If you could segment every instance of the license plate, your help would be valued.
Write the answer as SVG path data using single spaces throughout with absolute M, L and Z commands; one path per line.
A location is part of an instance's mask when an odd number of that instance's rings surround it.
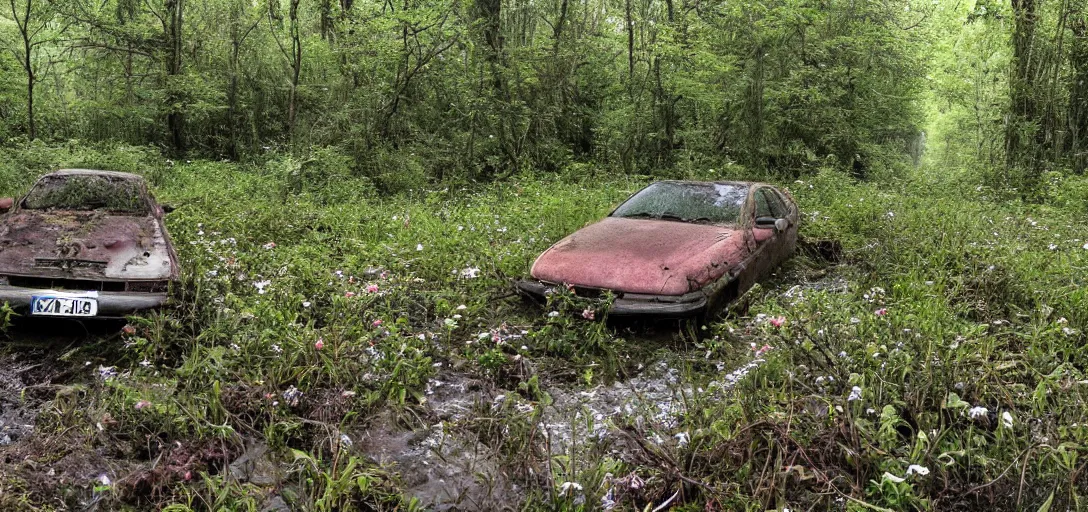
M 96 316 L 98 307 L 97 299 L 92 298 L 74 297 L 33 296 L 31 307 L 31 315 L 36 316 L 88 317 Z

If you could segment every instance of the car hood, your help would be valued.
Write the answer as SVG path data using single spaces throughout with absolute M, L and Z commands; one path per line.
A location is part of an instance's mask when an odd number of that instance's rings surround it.
M 619 292 L 666 295 L 681 295 L 695 290 L 720 277 L 743 260 L 746 253 L 742 231 L 734 227 L 658 220 L 618 218 L 610 217 L 574 233 L 555 244 L 535 261 L 531 273 L 534 278 L 547 282 L 613 290 Z
M 61 279 L 142 280 L 163 280 L 177 278 L 176 264 L 172 249 L 157 219 L 150 217 L 113 215 L 103 212 L 68 212 L 23 210 L 0 217 L 0 274 Z

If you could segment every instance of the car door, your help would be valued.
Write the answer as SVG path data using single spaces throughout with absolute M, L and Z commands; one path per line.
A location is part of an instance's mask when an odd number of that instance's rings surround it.
M 752 237 L 756 245 L 749 266 L 753 272 L 752 279 L 756 279 L 769 273 L 778 263 L 787 246 L 789 229 L 780 233 L 774 226 L 760 227 L 756 225 L 755 219 L 762 217 L 771 217 L 777 219 L 785 219 L 789 221 L 790 211 L 777 193 L 771 188 L 764 186 L 754 191 L 752 198 L 754 203 L 752 223 Z

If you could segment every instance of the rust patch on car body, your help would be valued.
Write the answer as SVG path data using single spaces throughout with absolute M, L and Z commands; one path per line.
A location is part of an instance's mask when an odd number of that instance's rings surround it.
M 742 233 L 733 227 L 646 219 L 634 219 L 609 217 L 566 237 L 540 256 L 531 270 L 533 277 L 543 281 L 645 294 L 680 295 L 694 290 L 723 275 L 747 255 Z
M 6 215 L 0 216 L 0 275 L 56 279 L 72 279 L 106 281 L 151 280 L 176 280 L 178 276 L 177 258 L 161 221 L 161 210 L 149 196 L 141 178 L 135 175 L 101 171 L 72 170 L 55 172 L 43 178 L 78 176 L 101 176 L 114 180 L 131 180 L 139 192 L 142 203 L 140 212 L 116 212 L 99 209 L 77 210 L 48 208 L 42 209 L 17 208 Z
M 86 212 L 58 211 L 42 212 L 23 210 L 4 220 L 0 227 L 0 274 L 61 278 L 111 279 L 115 280 L 136 279 L 174 279 L 177 273 L 162 231 L 155 218 L 105 214 L 101 212 Z

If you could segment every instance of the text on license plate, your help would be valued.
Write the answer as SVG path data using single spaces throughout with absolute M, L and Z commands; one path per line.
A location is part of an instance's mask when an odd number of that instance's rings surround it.
M 98 304 L 96 299 L 83 298 L 40 296 L 36 296 L 32 298 L 31 315 L 48 316 L 70 316 L 89 317 L 96 316 Z

